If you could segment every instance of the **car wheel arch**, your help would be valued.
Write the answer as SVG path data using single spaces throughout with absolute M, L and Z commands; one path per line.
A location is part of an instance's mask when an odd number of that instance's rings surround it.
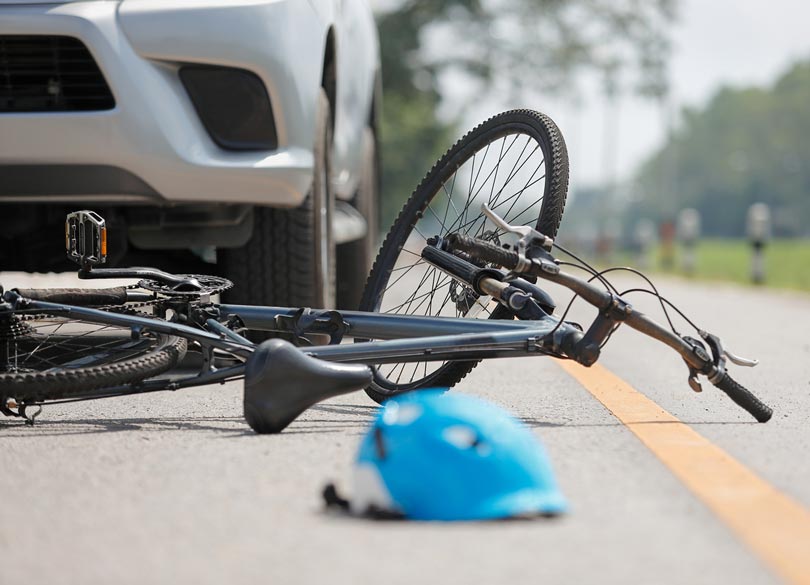
M 331 113 L 330 120 L 333 133 L 335 125 L 337 97 L 337 60 L 335 34 L 334 26 L 330 26 L 326 34 L 324 49 L 321 86 L 325 90 L 330 106 Z

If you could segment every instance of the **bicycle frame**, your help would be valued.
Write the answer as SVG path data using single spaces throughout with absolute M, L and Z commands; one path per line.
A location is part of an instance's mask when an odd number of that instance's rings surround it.
M 358 339 L 381 339 L 362 343 L 311 346 L 300 348 L 307 354 L 326 361 L 372 364 L 514 357 L 554 352 L 569 336 L 572 342 L 583 335 L 579 330 L 552 317 L 530 321 L 503 321 L 491 319 L 478 319 L 397 315 L 351 311 L 337 311 L 346 326 L 346 335 Z M 228 335 L 229 330 L 211 318 L 206 323 L 213 331 L 146 317 L 115 313 L 90 308 L 39 301 L 29 301 L 25 310 L 65 315 L 93 322 L 131 328 L 136 335 L 145 330 L 172 335 L 179 335 L 198 343 L 204 348 L 218 349 L 246 359 L 256 346 L 239 335 Z M 278 317 L 292 318 L 299 309 L 222 304 L 210 306 L 222 315 L 239 317 L 249 329 L 277 331 Z M 312 324 L 318 324 L 317 319 L 335 313 L 327 310 L 311 310 Z M 236 366 L 230 370 L 230 377 L 240 376 L 244 366 Z M 316 327 L 300 331 L 305 334 L 323 332 Z M 553 332 L 551 340 L 543 341 Z

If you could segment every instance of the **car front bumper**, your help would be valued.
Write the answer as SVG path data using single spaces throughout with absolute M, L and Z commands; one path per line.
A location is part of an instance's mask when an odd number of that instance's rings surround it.
M 323 42 L 309 3 L 296 1 L 210 0 L 195 2 L 144 0 L 108 1 L 98 0 L 60 4 L 0 5 L 0 35 L 60 35 L 78 38 L 87 46 L 111 88 L 116 104 L 112 110 L 87 112 L 0 113 L 0 201 L 70 201 L 141 202 L 160 205 L 202 202 L 298 206 L 309 189 L 313 175 L 314 106 L 317 102 Z M 200 63 L 248 69 L 263 81 L 270 97 L 278 135 L 278 148 L 271 151 L 227 151 L 217 146 L 204 128 L 177 73 L 181 64 Z M 27 185 L 24 178 L 29 167 L 32 175 L 53 172 L 56 178 L 73 168 L 87 181 L 66 185 L 56 181 L 33 180 Z M 93 169 L 137 179 L 94 184 Z M 15 180 L 2 180 L 4 167 Z M 291 36 L 290 26 L 303 32 Z M 142 185 L 137 189 L 125 187 L 132 184 Z

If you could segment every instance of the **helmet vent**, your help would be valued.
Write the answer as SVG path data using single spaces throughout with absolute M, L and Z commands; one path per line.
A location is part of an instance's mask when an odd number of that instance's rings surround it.
M 481 456 L 488 456 L 492 451 L 492 447 L 480 437 L 476 430 L 471 427 L 464 425 L 452 425 L 443 430 L 442 435 L 445 440 L 459 449 L 473 449 Z
M 385 424 L 394 425 L 409 425 L 416 421 L 423 413 L 423 407 L 417 404 L 410 404 L 406 403 L 400 404 L 393 404 L 386 407 L 383 417 Z
M 465 425 L 454 425 L 446 428 L 442 433 L 445 440 L 455 446 L 461 449 L 467 449 L 477 446 L 479 442 L 478 435 L 474 429 Z
M 384 460 L 387 456 L 385 444 L 381 427 L 374 427 L 374 440 L 375 448 L 377 455 L 380 460 Z

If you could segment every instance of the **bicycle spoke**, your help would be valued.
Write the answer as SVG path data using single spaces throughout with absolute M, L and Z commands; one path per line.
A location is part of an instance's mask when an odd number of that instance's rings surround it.
M 429 291 L 423 295 L 420 295 L 420 298 L 424 297 L 420 303 L 415 307 L 407 314 L 414 314 L 418 313 L 421 308 L 436 292 L 436 288 Z M 440 282 L 437 288 L 439 288 L 452 279 L 448 276 L 444 281 Z M 433 272 L 436 272 L 435 268 Z
M 419 291 L 420 291 L 422 286 L 427 280 L 433 272 L 435 272 L 436 268 L 426 263 L 425 266 L 428 266 L 429 268 L 425 273 L 410 298 L 404 303 L 400 307 L 406 304 L 409 306 L 406 310 L 406 315 L 411 313 L 407 313 L 410 309 L 412 305 L 416 300 L 421 299 L 431 293 L 429 292 L 422 295 L 416 296 Z
M 15 371 L 43 372 L 78 369 L 85 367 L 109 364 L 136 356 L 154 343 L 149 335 L 133 340 L 129 329 L 116 326 L 83 322 L 77 320 L 58 318 L 47 318 L 39 321 L 26 321 L 29 332 L 16 338 L 9 346 L 13 350 L 8 359 Z
M 495 196 L 495 197 L 488 202 L 488 206 L 494 211 L 504 205 L 509 201 L 513 201 L 513 206 L 528 187 L 532 186 L 545 178 L 544 175 L 515 193 L 503 200 L 499 200 L 500 195 L 503 194 L 507 184 L 515 177 L 510 175 L 507 181 Z M 469 227 L 479 220 L 485 220 L 485 216 L 480 215 L 472 221 L 458 227 L 456 232 Z M 513 218 L 509 218 L 508 211 L 506 213 L 500 212 L 499 214 L 507 221 L 513 221 Z M 532 177 L 543 165 L 544 160 L 535 170 L 532 174 Z
M 425 265 L 425 262 L 420 261 L 413 264 L 409 266 L 407 271 L 401 275 L 398 275 L 397 279 L 392 283 L 387 286 L 383 292 L 384 293 L 401 280 L 408 275 L 408 274 L 415 266 Z
M 493 202 L 498 200 L 507 187 L 528 162 L 539 147 L 538 144 L 521 163 L 520 160 L 525 152 L 526 147 L 528 146 L 528 142 L 523 148 L 517 159 L 510 170 L 507 174 L 507 178 L 504 184 L 495 195 L 494 200 L 491 197 L 487 205 L 494 209 Z M 482 215 L 478 215 L 470 222 L 466 222 L 466 221 L 457 227 L 453 223 L 447 231 L 451 231 L 454 227 L 456 231 L 460 231 L 469 225 L 473 225 L 483 217 Z M 524 191 L 522 190 L 507 198 L 508 201 L 513 197 L 517 198 Z M 497 205 L 500 206 L 504 204 L 504 201 Z M 468 198 L 468 207 L 471 203 Z M 477 197 L 478 193 L 476 193 L 473 199 Z M 542 166 L 542 161 L 538 168 Z M 533 174 L 537 172 L 537 167 Z M 466 220 L 466 213 L 465 218 Z
M 503 158 L 499 159 L 496 164 L 495 168 L 491 171 L 489 176 L 497 171 L 502 161 L 510 151 L 512 147 L 517 141 L 519 135 L 516 135 L 505 152 L 503 154 Z M 471 194 L 468 194 L 468 196 L 466 204 L 462 210 L 462 214 L 459 215 L 454 223 L 448 228 L 447 227 L 447 232 L 452 231 L 456 224 L 461 218 L 463 214 L 466 218 L 466 213 L 468 208 L 471 203 Z M 484 183 L 485 185 L 487 180 L 486 178 Z
M 526 189 L 545 179 L 545 174 L 540 177 L 520 190 L 500 202 L 497 194 L 494 200 L 487 204 L 494 212 L 510 201 L 514 201 L 507 212 L 499 211 L 499 214 L 509 223 L 519 223 L 516 218 L 535 206 L 544 199 L 544 195 L 531 204 L 516 216 L 510 216 L 509 214 L 514 205 Z M 478 221 L 482 221 L 482 227 L 486 225 L 486 216 L 480 215 L 470 222 L 462 226 L 459 226 L 458 231 L 465 229 L 469 232 L 473 232 L 477 237 L 481 233 L 472 228 Z M 541 164 L 535 172 L 544 165 Z
M 63 346 L 69 343 L 75 343 L 77 339 L 84 337 L 92 333 L 96 333 L 99 331 L 110 329 L 110 326 L 103 326 L 94 331 L 89 331 L 82 334 L 66 338 L 60 342 L 48 345 L 49 351 L 56 347 Z M 48 343 L 55 334 L 65 323 L 64 322 L 59 325 L 55 331 L 47 335 L 45 339 L 43 339 L 37 347 L 29 353 L 27 359 L 23 360 L 23 364 L 37 353 L 44 344 Z

